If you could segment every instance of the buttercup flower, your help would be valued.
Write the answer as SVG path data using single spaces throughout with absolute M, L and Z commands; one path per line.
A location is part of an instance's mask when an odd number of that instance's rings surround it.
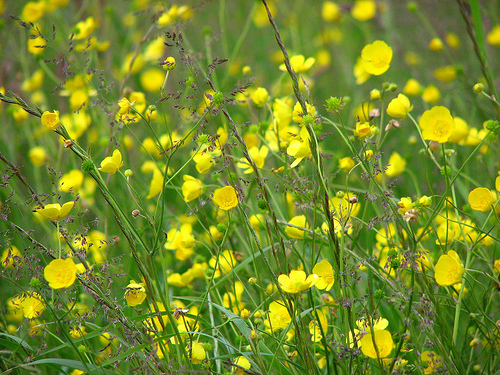
M 238 375 L 243 375 L 245 374 L 245 370 L 247 370 L 251 368 L 251 364 L 246 357 L 242 356 L 238 356 L 234 362 L 234 365 L 232 369 L 235 374 Z
M 500 47 L 500 25 L 497 25 L 492 28 L 492 29 L 487 35 L 487 42 L 491 45 L 498 47 Z
M 69 172 L 63 175 L 59 180 L 59 190 L 65 192 L 71 191 L 76 192 L 80 189 L 83 183 L 84 177 L 83 173 L 79 169 L 74 169 Z
M 265 160 L 268 154 L 269 150 L 267 146 L 262 146 L 259 151 L 258 147 L 253 147 L 249 149 L 249 153 L 255 164 L 258 168 L 262 168 L 264 166 Z M 237 163 L 237 167 L 246 169 L 243 173 L 248 174 L 253 172 L 253 169 L 245 158 L 241 158 L 239 163 Z
M 97 169 L 99 169 L 99 171 L 106 173 L 110 173 L 112 174 L 116 172 L 123 164 L 122 156 L 120 151 L 117 149 L 112 152 L 113 153 L 111 157 L 109 156 L 104 159 L 101 163 L 101 167 Z
M 447 142 L 455 127 L 455 122 L 448 109 L 441 106 L 436 106 L 431 109 L 424 112 L 419 122 L 419 125 L 422 131 L 422 135 L 425 140 L 436 141 L 440 143 Z
M 399 214 L 403 214 L 412 209 L 413 209 L 414 205 L 414 204 L 411 199 L 412 198 L 407 197 L 403 197 L 398 203 L 398 208 L 399 206 L 398 212 Z
M 252 94 L 251 97 L 253 102 L 256 107 L 261 107 L 265 105 L 269 98 L 269 95 L 266 89 L 262 87 L 258 87 Z
M 376 330 L 363 336 L 360 341 L 361 347 L 363 354 L 371 358 L 375 359 L 380 358 L 384 358 L 389 356 L 393 348 L 394 344 L 391 333 L 384 329 L 382 330 Z
M 392 48 L 388 46 L 385 42 L 378 40 L 370 44 L 366 45 L 363 49 L 361 53 L 361 58 L 363 62 L 364 68 L 367 73 L 374 75 L 380 75 L 387 71 L 390 65 L 392 58 L 393 53 Z
M 225 186 L 225 187 L 215 190 L 213 198 L 214 203 L 221 209 L 226 211 L 237 206 L 238 204 L 238 198 L 235 189 L 231 186 Z
M 422 96 L 422 100 L 432 105 L 437 103 L 440 99 L 441 95 L 438 89 L 433 85 L 428 85 L 423 91 Z
M 66 217 L 69 213 L 73 207 L 75 202 L 73 200 L 68 202 L 64 203 L 62 207 L 59 203 L 49 204 L 45 205 L 44 208 L 37 209 L 36 212 L 43 217 L 50 220 L 57 220 Z
M 432 374 L 436 372 L 439 368 L 443 367 L 441 356 L 437 355 L 435 352 L 431 351 L 425 351 L 421 353 L 420 357 L 421 361 L 426 362 L 427 366 L 424 371 L 424 374 Z
M 333 268 L 328 261 L 323 259 L 313 267 L 312 273 L 318 275 L 318 279 L 315 285 L 318 289 L 325 289 L 327 292 L 331 289 L 334 283 L 334 275 Z
M 435 266 L 435 279 L 437 284 L 443 286 L 448 286 L 463 282 L 462 281 L 462 276 L 465 270 L 457 253 L 453 250 L 449 250 L 447 253 L 440 256 Z
M 387 108 L 387 114 L 392 117 L 397 118 L 401 118 L 401 119 L 405 118 L 408 114 L 413 108 L 413 107 L 410 103 L 409 99 L 403 94 L 399 94 L 397 98 L 392 99 Z
M 278 301 L 274 301 L 270 303 L 269 308 L 268 319 L 265 320 L 264 323 L 266 327 L 266 331 L 275 331 L 281 329 L 285 329 L 291 321 L 291 317 L 286 307 L 283 302 Z
M 46 308 L 43 302 L 42 296 L 36 292 L 27 292 L 23 293 L 15 303 L 19 305 L 22 309 L 24 317 L 29 318 L 27 319 L 32 319 L 36 318 L 41 315 Z
M 289 275 L 282 274 L 278 277 L 278 281 L 281 287 L 285 292 L 294 294 L 299 293 L 308 289 L 315 284 L 318 280 L 318 275 L 312 274 L 306 277 L 306 273 L 301 270 L 292 270 Z
M 357 122 L 354 131 L 354 135 L 360 139 L 361 140 L 365 139 L 366 137 L 370 137 L 372 134 L 372 130 L 371 125 L 367 122 Z
M 70 286 L 75 282 L 77 273 L 77 269 L 75 264 L 72 258 L 67 258 L 65 259 L 54 259 L 45 267 L 44 272 L 44 276 L 48 283 L 51 288 L 56 289 L 66 288 Z
M 322 5 L 322 17 L 324 21 L 331 22 L 335 22 L 340 21 L 341 17 L 341 9 L 339 5 L 332 1 L 324 1 Z
M 193 342 L 191 349 L 191 361 L 193 364 L 197 364 L 202 362 L 206 357 L 206 353 L 205 349 L 203 345 L 197 342 Z
M 12 245 L 4 250 L 0 259 L 0 264 L 5 267 L 8 268 L 19 264 L 23 257 L 21 252 L 19 251 L 17 247 Z
M 305 234 L 306 233 L 302 230 L 294 227 L 288 226 L 285 229 L 286 234 L 290 237 L 293 238 L 300 239 L 304 238 Z M 287 223 L 297 226 L 302 227 L 306 227 L 306 219 L 305 215 L 301 215 L 299 216 L 295 216 Z
M 411 78 L 406 83 L 403 89 L 403 93 L 409 96 L 417 96 L 420 94 L 421 90 L 421 86 L 419 82 L 415 79 Z
M 203 192 L 203 185 L 201 181 L 189 175 L 183 175 L 184 182 L 182 186 L 182 191 L 185 202 L 189 202 L 199 197 Z
M 441 39 L 437 38 L 433 38 L 429 43 L 429 48 L 433 51 L 439 51 L 443 49 L 443 43 Z
M 287 154 L 295 158 L 294 162 L 290 166 L 290 168 L 293 168 L 299 164 L 303 159 L 312 155 L 309 142 L 309 135 L 308 131 L 306 127 L 302 127 L 300 131 L 298 139 L 295 139 L 291 141 L 287 149 Z
M 390 157 L 388 162 L 388 166 L 385 173 L 386 175 L 387 176 L 391 178 L 396 176 L 404 172 L 406 165 L 406 161 L 401 157 L 399 153 L 395 152 L 393 152 Z
M 52 112 L 46 111 L 42 114 L 41 119 L 42 125 L 47 128 L 51 130 L 55 130 L 60 124 L 59 111 L 55 110 Z
M 124 296 L 129 306 L 134 306 L 142 304 L 146 297 L 146 291 L 143 285 L 139 284 L 132 280 L 127 286 L 126 289 Z
M 292 68 L 296 73 L 300 73 L 309 70 L 315 62 L 315 58 L 311 57 L 306 60 L 304 56 L 302 55 L 295 55 L 291 57 L 290 58 L 290 63 L 292 67 Z M 282 71 L 287 71 L 285 64 L 281 64 L 279 68 Z
M 46 160 L 47 160 L 47 154 L 44 148 L 40 146 L 36 146 L 36 147 L 31 148 L 28 154 L 30 160 L 32 164 L 38 167 L 44 165 Z
M 469 193 L 468 197 L 468 201 L 472 209 L 476 211 L 483 212 L 488 212 L 492 207 L 492 205 L 496 202 L 490 190 L 486 188 L 480 187 L 481 188 L 476 188 Z
M 356 0 L 354 5 L 351 9 L 351 15 L 356 19 L 360 21 L 365 21 L 369 20 L 373 18 L 376 12 L 376 6 L 375 1 L 371 0 Z

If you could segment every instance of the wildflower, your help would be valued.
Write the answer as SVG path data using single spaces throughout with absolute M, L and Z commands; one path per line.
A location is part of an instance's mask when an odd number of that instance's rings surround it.
M 364 62 L 363 61 L 361 57 L 358 57 L 356 62 L 353 68 L 353 74 L 356 79 L 356 84 L 360 85 L 367 81 L 370 77 L 371 75 L 365 68 Z
M 248 359 L 244 356 L 240 356 L 235 359 L 233 369 L 234 374 L 239 375 L 245 375 L 246 371 L 244 370 L 248 370 L 251 368 L 251 364 Z
M 443 49 L 443 43 L 441 39 L 437 38 L 433 38 L 429 43 L 429 48 L 433 51 L 439 51 Z
M 263 167 L 265 162 L 265 158 L 267 157 L 269 149 L 265 146 L 261 146 L 260 151 L 257 147 L 253 147 L 249 149 L 249 153 L 258 169 Z M 246 174 L 252 173 L 253 169 L 246 159 L 247 158 L 243 158 L 237 163 L 237 167 L 242 168 L 247 168 L 244 172 Z
M 44 278 L 48 281 L 49 285 L 52 289 L 58 289 L 70 287 L 75 282 L 77 273 L 77 269 L 75 264 L 72 258 L 67 258 L 65 259 L 54 259 L 45 267 L 44 272 Z
M 500 47 L 500 25 L 497 25 L 492 28 L 492 29 L 487 35 L 487 40 L 488 44 L 498 47 Z
M 355 164 L 354 160 L 350 157 L 344 157 L 339 160 L 339 168 L 343 170 L 347 173 L 355 166 Z
M 42 114 L 41 119 L 42 125 L 47 128 L 51 130 L 55 130 L 60 124 L 59 111 L 55 110 L 52 112 L 46 111 Z
M 421 91 L 421 87 L 419 82 L 415 79 L 411 78 L 406 83 L 403 89 L 403 93 L 409 96 L 417 96 L 419 95 Z
M 30 1 L 25 4 L 22 12 L 21 19 L 26 22 L 30 23 L 34 23 L 40 19 L 45 14 L 46 8 L 46 3 L 43 1 Z
M 422 100 L 432 105 L 437 103 L 440 99 L 441 95 L 438 89 L 433 85 L 428 85 L 423 91 L 422 96 Z
M 412 209 L 413 209 L 414 205 L 414 204 L 411 199 L 412 198 L 406 197 L 402 198 L 401 198 L 397 205 L 398 205 L 399 208 L 398 212 L 399 214 L 403 214 Z
M 132 103 L 125 97 L 124 97 L 118 101 L 118 105 L 120 109 L 119 108 L 118 114 L 121 115 L 125 115 L 130 113 L 130 110 L 132 106 Z
M 233 251 L 228 250 L 224 250 L 221 254 L 216 257 L 212 257 L 209 262 L 210 267 L 217 268 L 216 273 L 214 277 L 218 277 L 222 274 L 227 274 L 233 269 L 236 264 L 236 259 Z
M 295 55 L 290 57 L 290 64 L 293 70 L 297 73 L 301 73 L 306 71 L 310 69 L 315 62 L 315 58 L 311 57 L 307 59 L 302 55 Z M 287 71 L 286 66 L 285 64 L 281 64 L 279 68 L 280 70 L 285 72 Z
M 406 165 L 406 161 L 402 158 L 400 154 L 396 152 L 393 152 L 390 157 L 389 159 L 387 169 L 386 167 L 385 175 L 390 178 L 397 176 L 404 172 Z
M 87 334 L 86 330 L 84 326 L 74 326 L 69 332 L 72 338 L 73 337 L 75 339 L 79 338 L 86 334 Z
M 339 6 L 339 5 L 332 1 L 324 1 L 322 5 L 322 19 L 327 22 L 336 22 L 340 21 L 341 17 L 341 10 Z
M 317 319 L 311 320 L 309 324 L 309 331 L 311 335 L 311 340 L 314 342 L 320 342 L 324 334 L 326 334 L 328 329 L 328 323 L 327 318 L 325 314 L 322 310 L 317 309 L 314 315 L 317 315 Z
M 413 107 L 410 103 L 409 99 L 403 94 L 399 94 L 397 98 L 392 99 L 387 108 L 387 114 L 392 117 L 397 118 L 401 118 L 401 119 L 405 118 L 408 114 L 413 108 Z
M 262 87 L 258 87 L 252 94 L 251 97 L 253 102 L 255 106 L 260 108 L 261 107 L 265 105 L 269 98 L 269 95 L 266 89 Z
M 156 25 L 160 28 L 166 27 L 176 21 L 177 19 L 188 20 L 193 16 L 193 9 L 189 6 L 185 5 L 178 7 L 175 3 L 170 9 L 162 14 L 159 18 Z
M 164 61 L 163 65 L 162 65 L 164 70 L 169 71 L 174 70 L 176 67 L 176 61 L 174 57 L 170 56 Z
M 16 246 L 11 245 L 11 246 L 7 248 L 4 250 L 0 259 L 0 264 L 7 268 L 8 268 L 12 267 L 21 263 L 23 257 L 21 252 L 20 252 Z
M 127 284 L 126 291 L 124 295 L 127 302 L 128 306 L 136 306 L 142 304 L 146 297 L 146 291 L 143 284 L 138 284 L 132 279 L 128 285 Z
M 458 117 L 454 117 L 455 127 L 455 128 L 450 135 L 448 142 L 455 143 L 461 143 L 462 141 L 466 140 L 469 134 L 469 127 L 468 125 L 462 118 Z
M 351 15 L 356 19 L 360 21 L 367 21 L 373 18 L 376 12 L 376 5 L 374 0 L 356 0 L 351 10 Z
M 15 303 L 19 305 L 22 309 L 24 317 L 29 318 L 27 319 L 32 319 L 36 318 L 41 315 L 46 308 L 41 295 L 36 292 L 27 292 L 23 293 Z
M 185 202 L 189 202 L 199 197 L 203 192 L 203 185 L 201 180 L 195 178 L 189 175 L 183 175 L 184 182 L 182 186 L 182 191 Z
M 164 70 L 157 68 L 150 68 L 143 71 L 140 76 L 140 81 L 142 88 L 147 91 L 152 93 L 156 93 L 162 88 L 165 76 Z
M 317 275 L 318 275 L 318 279 L 315 285 L 319 290 L 325 289 L 327 292 L 331 289 L 334 283 L 334 274 L 332 265 L 328 261 L 323 259 L 318 263 L 314 267 L 312 272 Z
M 420 360 L 426 363 L 427 366 L 424 371 L 424 374 L 432 374 L 438 371 L 439 368 L 443 367 L 441 356 L 437 355 L 435 352 L 431 351 L 423 351 L 420 356 Z
M 209 172 L 213 165 L 212 157 L 212 153 L 211 153 L 207 151 L 206 152 L 198 153 L 193 157 L 194 162 L 196 163 L 196 167 L 197 171 L 201 174 L 204 174 Z
M 425 140 L 436 141 L 440 143 L 446 142 L 455 128 L 455 122 L 448 109 L 441 106 L 436 106 L 431 109 L 424 112 L 419 122 L 419 125 L 422 131 L 422 135 Z
M 201 344 L 197 342 L 193 342 L 191 349 L 191 361 L 193 364 L 197 364 L 202 363 L 204 359 L 205 360 L 206 356 L 206 352 L 204 346 Z
M 372 129 L 371 125 L 367 122 L 357 122 L 354 131 L 354 135 L 360 139 L 361 140 L 365 139 L 366 137 L 370 137 L 372 134 Z
M 468 197 L 468 201 L 472 209 L 476 211 L 483 212 L 488 212 L 492 207 L 492 205 L 496 202 L 490 190 L 486 188 L 480 187 L 481 188 L 476 188 L 469 193 Z
M 75 202 L 73 200 L 68 202 L 64 203 L 62 207 L 59 203 L 49 204 L 45 205 L 44 208 L 37 209 L 36 212 L 43 217 L 50 220 L 57 220 L 66 217 L 69 213 L 73 207 Z
M 446 42 L 450 48 L 454 49 L 458 49 L 460 47 L 460 43 L 461 43 L 459 38 L 456 34 L 452 33 L 447 33 L 446 36 Z
M 46 160 L 47 160 L 47 154 L 45 150 L 46 149 L 41 146 L 37 146 L 32 148 L 29 150 L 28 156 L 32 164 L 38 167 L 44 165 Z
M 287 149 L 287 154 L 295 158 L 294 162 L 289 167 L 293 168 L 298 165 L 303 159 L 312 155 L 309 142 L 309 135 L 308 131 L 306 127 L 302 127 L 299 134 L 299 139 L 295 139 L 291 141 Z
M 285 229 L 286 234 L 290 237 L 292 238 L 301 239 L 305 237 L 305 233 L 302 229 L 294 228 L 296 227 L 287 226 Z M 296 216 L 291 219 L 288 223 L 299 227 L 306 227 L 306 219 L 305 215 L 299 215 L 301 216 Z
M 430 197 L 424 195 L 424 196 L 421 197 L 418 202 L 420 206 L 425 207 L 429 207 L 431 205 L 432 201 Z
M 47 43 L 46 39 L 41 36 L 37 34 L 32 34 L 29 38 L 27 43 L 27 47 L 28 51 L 29 52 L 34 55 L 37 55 L 42 54 L 47 44 Z
M 42 85 L 45 74 L 43 70 L 39 69 L 33 73 L 30 78 L 26 79 L 22 84 L 22 90 L 26 92 L 35 91 L 39 89 Z
M 272 301 L 269 306 L 268 319 L 264 320 L 264 322 L 267 331 L 273 331 L 281 329 L 285 329 L 291 321 L 291 317 L 285 305 L 281 302 L 277 301 Z
M 101 163 L 101 167 L 97 169 L 102 172 L 114 174 L 123 164 L 121 152 L 117 149 L 115 151 L 114 149 L 112 156 L 109 156 L 104 159 Z
M 90 16 L 92 17 L 88 17 L 85 21 L 81 21 L 76 24 L 73 38 L 76 40 L 81 40 L 88 39 L 91 35 L 97 26 L 95 22 L 94 17 Z
M 360 343 L 363 354 L 371 358 L 375 359 L 380 358 L 384 358 L 389 356 L 393 348 L 394 344 L 391 333 L 384 329 L 380 330 L 373 330 L 373 332 L 367 334 L 362 337 Z
M 376 89 L 372 89 L 370 92 L 370 98 L 372 101 L 379 100 L 381 97 L 381 93 L 380 91 Z
M 83 183 L 84 177 L 83 173 L 79 169 L 74 169 L 69 172 L 65 174 L 60 178 L 58 182 L 59 186 L 59 190 L 63 192 L 71 192 L 69 191 L 77 192 L 81 187 Z
M 215 190 L 213 198 L 213 202 L 221 209 L 226 211 L 237 206 L 238 204 L 238 197 L 235 189 L 231 186 L 226 186 Z
M 451 65 L 447 65 L 449 66 L 444 66 L 436 69 L 434 72 L 434 77 L 438 80 L 445 83 L 448 83 L 456 79 L 457 75 L 456 68 Z
M 361 58 L 363 62 L 364 68 L 369 74 L 376 75 L 380 75 L 387 71 L 390 65 L 392 58 L 393 53 L 391 48 L 383 41 L 378 40 L 370 44 L 366 45 L 363 49 L 361 53 Z
M 449 250 L 447 253 L 440 256 L 436 264 L 434 269 L 435 273 L 435 279 L 437 284 L 443 286 L 448 286 L 463 282 L 462 281 L 462 276 L 465 270 L 457 253 L 453 250 Z
M 318 275 L 312 274 L 306 277 L 306 273 L 301 270 L 292 270 L 289 275 L 282 274 L 278 277 L 278 281 L 281 287 L 285 292 L 294 294 L 299 293 L 308 289 L 316 283 L 318 279 Z
M 293 121 L 297 123 L 302 124 L 304 115 L 304 113 L 301 105 L 298 101 L 293 108 L 292 117 Z M 306 107 L 308 115 L 316 116 L 316 108 L 308 103 L 306 103 Z

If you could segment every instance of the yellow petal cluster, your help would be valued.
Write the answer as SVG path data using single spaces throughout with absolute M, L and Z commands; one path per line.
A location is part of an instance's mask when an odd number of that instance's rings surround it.
M 77 269 L 75 264 L 72 258 L 67 258 L 65 259 L 54 259 L 45 267 L 44 272 L 44 276 L 48 283 L 51 288 L 56 289 L 66 288 L 70 286 L 75 282 L 77 273 Z
M 318 275 L 314 274 L 311 274 L 307 276 L 305 272 L 301 270 L 292 270 L 289 275 L 282 274 L 278 277 L 278 281 L 281 287 L 285 292 L 294 294 L 299 293 L 308 289 L 315 284 L 318 280 Z

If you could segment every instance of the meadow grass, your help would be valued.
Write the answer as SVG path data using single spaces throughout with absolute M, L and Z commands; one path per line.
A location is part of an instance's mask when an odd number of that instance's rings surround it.
M 500 27 L 499 1 L 460 0 L 443 2 L 278 0 L 160 2 L 148 0 L 118 2 L 43 0 L 26 2 L 0 1 L 0 113 L 2 120 L 0 206 L 2 236 L 0 240 L 0 369 L 2 374 L 412 374 L 498 374 L 500 329 L 500 280 L 499 218 L 500 167 L 498 145 L 500 105 L 498 98 Z

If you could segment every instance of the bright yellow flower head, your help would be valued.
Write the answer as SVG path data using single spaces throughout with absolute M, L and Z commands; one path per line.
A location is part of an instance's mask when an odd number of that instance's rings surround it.
M 366 45 L 363 49 L 361 53 L 361 58 L 363 62 L 363 66 L 367 73 L 374 75 L 380 75 L 387 71 L 390 65 L 392 58 L 393 53 L 392 48 L 388 46 L 385 42 L 378 40 L 370 44 Z
M 97 26 L 95 22 L 94 17 L 89 17 L 84 21 L 79 21 L 75 27 L 74 38 L 76 40 L 81 40 L 88 39 L 93 32 Z
M 259 87 L 252 93 L 251 97 L 253 102 L 256 107 L 263 107 L 266 103 L 268 101 L 269 97 L 268 91 L 264 88 L 263 87 Z
M 22 21 L 34 23 L 40 19 L 44 14 L 46 10 L 46 5 L 45 1 L 31 1 L 26 3 L 23 9 L 21 17 Z
M 62 207 L 59 203 L 49 204 L 45 205 L 44 208 L 38 209 L 37 208 L 36 212 L 43 217 L 50 220 L 57 220 L 66 217 L 69 213 L 73 207 L 75 202 L 73 201 L 68 202 L 64 203 Z
M 441 39 L 437 38 L 433 38 L 429 43 L 429 48 L 433 51 L 439 51 L 443 49 L 443 43 Z
M 285 292 L 290 293 L 299 293 L 308 289 L 316 283 L 318 279 L 318 275 L 312 274 L 306 277 L 306 273 L 301 270 L 292 270 L 289 275 L 282 274 L 278 277 L 278 281 L 281 287 Z
M 315 285 L 318 289 L 325 289 L 327 292 L 331 289 L 334 283 L 334 275 L 333 268 L 329 262 L 323 259 L 313 267 L 312 273 L 318 275 L 318 279 Z
M 420 94 L 421 90 L 421 86 L 419 82 L 415 79 L 411 78 L 406 83 L 403 89 L 403 93 L 409 96 L 417 96 Z
M 29 318 L 27 319 L 32 319 L 36 318 L 41 315 L 46 308 L 43 302 L 42 296 L 36 292 L 27 292 L 23 293 L 15 303 L 19 305 L 22 309 L 24 317 Z
M 245 370 L 247 370 L 251 368 L 251 364 L 248 359 L 244 356 L 238 356 L 234 362 L 235 367 L 233 365 L 232 371 L 237 375 L 243 375 L 245 374 Z
M 142 304 L 146 297 L 146 291 L 143 284 L 139 284 L 132 280 L 127 286 L 126 289 L 124 296 L 127 302 L 128 306 L 134 306 Z
M 302 55 L 295 55 L 291 57 L 290 58 L 290 63 L 292 67 L 293 70 L 297 73 L 301 73 L 306 71 L 310 69 L 315 62 L 315 58 L 311 57 L 307 59 Z M 282 71 L 287 71 L 285 64 L 281 64 L 279 68 Z
M 287 149 L 287 154 L 295 158 L 294 162 L 290 165 L 291 169 L 298 165 L 303 159 L 312 155 L 310 147 L 309 139 L 309 135 L 308 131 L 306 127 L 302 127 L 300 131 L 298 139 L 295 139 L 291 141 Z
M 438 80 L 445 83 L 449 83 L 457 78 L 457 74 L 455 66 L 449 65 L 448 66 L 444 66 L 436 69 L 434 72 L 434 77 Z
M 406 165 L 406 161 L 401 157 L 399 153 L 395 152 L 393 152 L 390 157 L 389 159 L 388 166 L 385 173 L 386 175 L 387 176 L 391 178 L 396 176 L 404 172 Z
M 117 149 L 112 152 L 113 153 L 111 157 L 106 157 L 101 163 L 101 167 L 97 169 L 99 169 L 99 171 L 106 173 L 110 173 L 112 174 L 116 172 L 123 164 L 122 156 L 121 152 Z
M 59 185 L 59 190 L 63 192 L 67 192 L 71 191 L 76 192 L 80 189 L 83 183 L 84 177 L 83 173 L 79 169 L 74 169 L 69 172 L 65 174 L 60 178 L 58 183 Z
M 195 178 L 189 175 L 183 175 L 184 182 L 182 186 L 182 191 L 185 202 L 189 202 L 199 197 L 203 192 L 203 185 L 201 180 Z
M 47 42 L 45 39 L 38 35 L 32 35 L 28 40 L 27 44 L 27 48 L 30 53 L 34 55 L 37 55 L 42 54 L 47 44 Z
M 427 366 L 424 371 L 424 374 L 432 374 L 436 372 L 439 368 L 443 367 L 443 363 L 441 357 L 434 352 L 432 351 L 423 351 L 420 356 L 420 360 L 426 363 L 428 365 Z
M 235 188 L 231 186 L 225 186 L 225 187 L 215 190 L 213 198 L 214 203 L 221 209 L 226 211 L 237 206 L 238 204 L 238 199 Z
M 436 264 L 434 269 L 435 273 L 435 279 L 437 284 L 443 286 L 448 286 L 463 282 L 462 281 L 462 276 L 465 270 L 457 253 L 453 250 L 449 250 L 447 253 L 440 256 Z
M 47 128 L 51 130 L 55 130 L 60 124 L 59 111 L 55 110 L 52 112 L 46 111 L 42 114 L 41 119 L 42 125 Z
M 366 137 L 370 137 L 372 134 L 372 128 L 369 122 L 357 122 L 354 131 L 354 135 L 360 139 L 361 140 L 365 139 Z
M 437 103 L 440 99 L 441 95 L 438 89 L 433 85 L 428 85 L 424 90 L 422 94 L 422 100 L 432 105 Z
M 204 359 L 205 360 L 206 356 L 206 352 L 204 346 L 201 344 L 197 342 L 193 342 L 191 349 L 191 361 L 193 364 L 197 364 L 202 363 Z
M 431 109 L 424 112 L 419 122 L 419 125 L 422 131 L 422 135 L 425 140 L 436 141 L 440 143 L 447 142 L 455 127 L 455 122 L 448 109 L 441 106 L 436 106 Z
M 363 354 L 373 359 L 382 358 L 388 357 L 392 351 L 394 344 L 391 333 L 384 329 L 382 330 L 376 330 L 363 336 L 360 341 L 361 347 Z
M 297 102 L 294 107 L 292 113 L 292 117 L 293 121 L 299 124 L 302 124 L 303 120 L 304 113 L 301 104 Z M 316 108 L 308 103 L 306 103 L 306 105 L 307 111 L 309 115 L 316 116 Z
M 344 157 L 339 160 L 339 168 L 343 170 L 343 171 L 347 173 L 355 166 L 355 162 L 354 161 L 351 157 Z
M 15 265 L 17 265 L 21 263 L 23 257 L 21 252 L 19 251 L 17 247 L 12 245 L 4 250 L 0 259 L 0 264 L 5 267 L 7 268 L 12 267 Z
M 336 22 L 340 21 L 341 17 L 341 9 L 339 5 L 332 1 L 324 1 L 322 5 L 322 17 L 324 21 L 331 22 Z
M 292 238 L 301 239 L 305 237 L 305 232 L 302 230 L 294 227 L 288 226 L 285 229 L 286 234 L 290 237 Z M 306 219 L 305 215 L 299 215 L 301 216 L 296 216 L 291 219 L 288 223 L 299 227 L 307 227 Z
M 41 146 L 37 146 L 30 149 L 28 155 L 32 164 L 39 167 L 40 166 L 44 165 L 46 160 L 47 160 L 47 154 L 45 150 L 46 149 Z
M 465 120 L 459 117 L 454 117 L 455 127 L 448 140 L 448 142 L 455 143 L 459 143 L 467 139 L 467 138 L 469 134 L 469 127 Z
M 409 99 L 403 94 L 399 94 L 397 98 L 392 99 L 387 108 L 387 114 L 392 117 L 401 119 L 405 118 L 408 114 L 413 108 L 413 107 L 410 103 Z
M 258 168 L 262 168 L 265 163 L 265 158 L 267 157 L 269 150 L 266 146 L 262 146 L 259 151 L 258 147 L 253 147 L 249 149 L 249 153 L 255 164 Z M 236 167 L 245 169 L 244 174 L 248 174 L 253 172 L 253 169 L 245 158 L 241 158 Z
M 353 74 L 356 79 L 356 84 L 360 85 L 367 81 L 370 78 L 371 74 L 367 72 L 363 61 L 361 57 L 358 57 L 356 63 L 353 68 Z
M 44 272 L 44 276 L 48 283 L 51 288 L 56 289 L 66 288 L 70 286 L 75 282 L 77 273 L 77 269 L 75 264 L 72 258 L 67 258 L 65 259 L 54 259 L 45 267 Z
M 353 7 L 351 9 L 351 15 L 356 19 L 360 21 L 367 21 L 371 19 L 375 16 L 376 10 L 376 4 L 374 0 L 356 0 Z
M 498 47 L 500 47 L 500 25 L 497 25 L 492 28 L 492 29 L 487 35 L 487 42 L 491 45 Z
M 412 198 L 407 197 L 403 197 L 398 203 L 398 208 L 399 206 L 398 212 L 399 214 L 403 214 L 412 209 L 413 209 L 414 205 L 414 204 L 411 199 Z
M 212 268 L 216 268 L 216 272 L 215 277 L 217 277 L 222 274 L 226 274 L 230 272 L 236 265 L 236 259 L 233 251 L 228 250 L 224 250 L 218 257 L 214 257 L 210 259 L 209 264 Z
M 468 201 L 472 209 L 476 211 L 483 212 L 487 212 L 492 209 L 492 205 L 496 202 L 490 190 L 486 188 L 480 187 L 471 191 L 468 196 Z
M 285 329 L 291 321 L 291 317 L 286 307 L 283 302 L 274 301 L 270 303 L 269 308 L 268 319 L 265 320 L 264 323 L 266 327 L 266 331 L 270 332 L 275 331 L 281 329 Z

